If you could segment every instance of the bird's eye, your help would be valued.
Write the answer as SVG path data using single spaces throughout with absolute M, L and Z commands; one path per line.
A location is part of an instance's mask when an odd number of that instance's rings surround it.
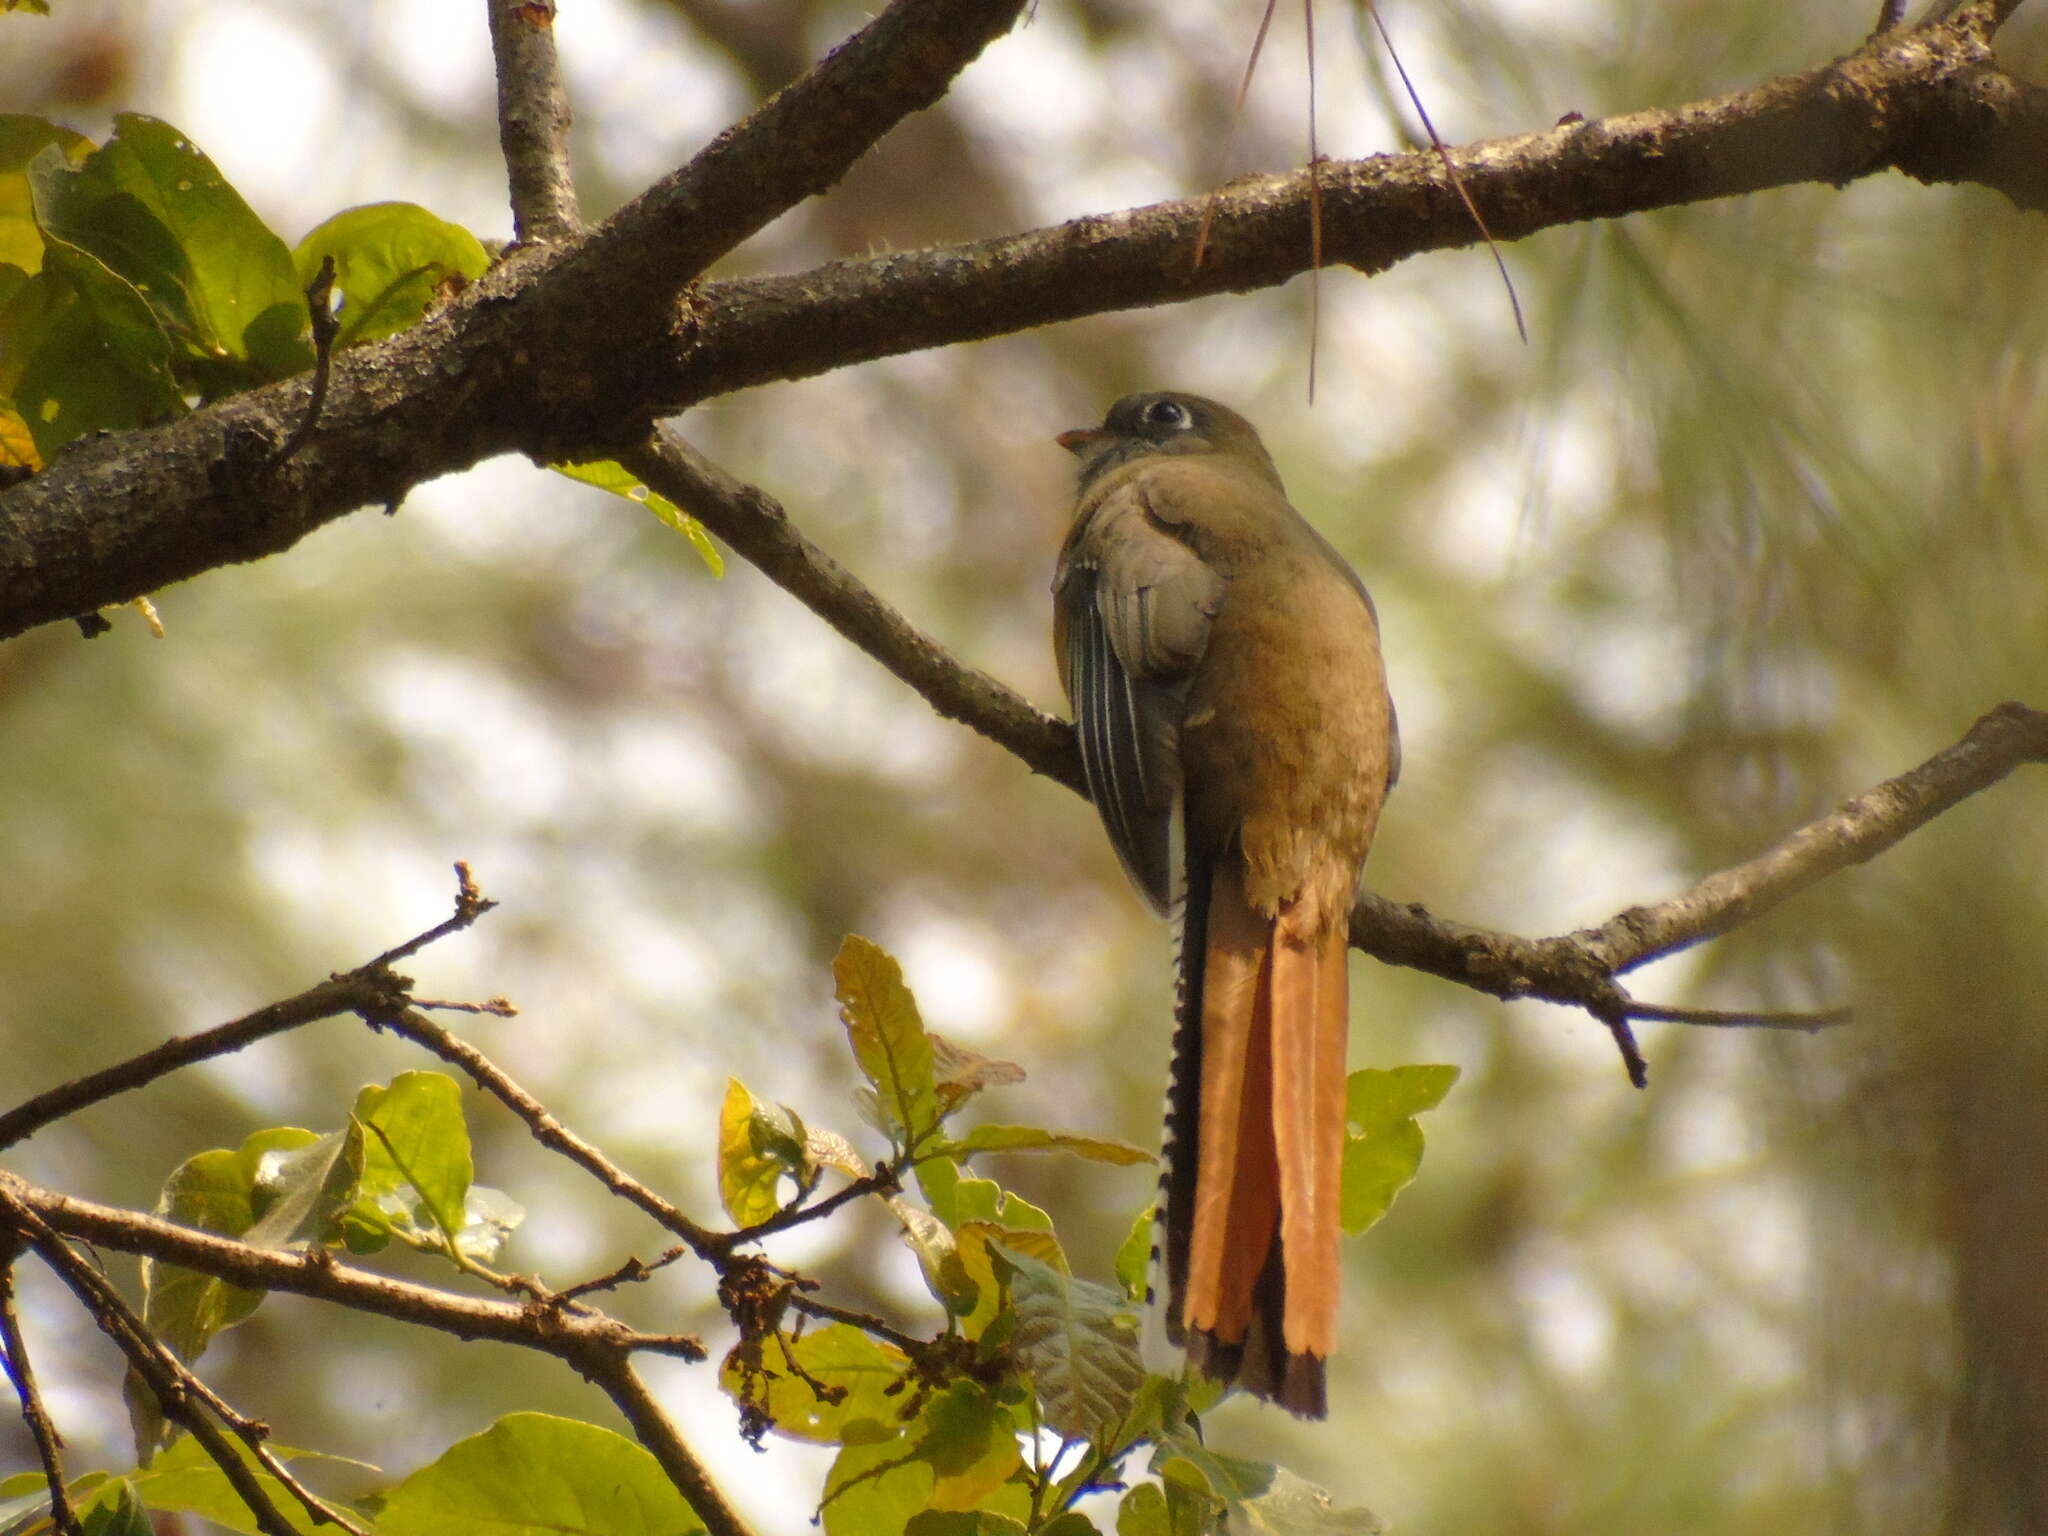
M 1183 428 L 1190 424 L 1190 418 L 1187 409 L 1178 402 L 1170 399 L 1161 399 L 1153 402 L 1145 411 L 1146 420 L 1155 425 L 1173 428 Z

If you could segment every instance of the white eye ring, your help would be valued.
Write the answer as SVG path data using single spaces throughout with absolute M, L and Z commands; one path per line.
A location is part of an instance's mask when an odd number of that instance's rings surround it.
M 1146 420 L 1156 425 L 1176 427 L 1186 427 L 1190 420 L 1187 409 L 1176 401 L 1168 399 L 1154 401 L 1145 411 Z

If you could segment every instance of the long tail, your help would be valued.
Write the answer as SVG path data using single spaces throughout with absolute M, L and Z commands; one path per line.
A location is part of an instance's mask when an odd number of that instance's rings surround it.
M 1339 1290 L 1339 1179 L 1344 1144 L 1345 1046 L 1348 1021 L 1345 934 L 1296 935 L 1284 907 L 1276 919 L 1259 915 L 1246 900 L 1236 859 L 1189 871 L 1161 1205 L 1169 1333 L 1205 1371 L 1310 1418 L 1325 1414 L 1324 1367 L 1335 1341 Z

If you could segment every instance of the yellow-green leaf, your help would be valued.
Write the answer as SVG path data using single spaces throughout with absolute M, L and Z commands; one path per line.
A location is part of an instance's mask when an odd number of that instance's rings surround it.
M 898 962 L 879 946 L 857 935 L 848 935 L 833 962 L 842 1019 L 859 1066 L 876 1091 L 881 1109 L 894 1133 L 906 1147 L 934 1130 L 939 1118 L 933 1048 Z
M 1458 1077 L 1458 1067 L 1445 1065 L 1413 1065 L 1392 1069 L 1363 1069 L 1351 1074 L 1347 1082 L 1347 1117 L 1350 1123 L 1341 1176 L 1341 1223 L 1346 1232 L 1357 1236 L 1385 1216 L 1398 1192 L 1414 1179 L 1424 1152 L 1424 1137 L 1416 1116 L 1440 1103 Z
M 778 1142 L 773 1130 L 772 1108 L 764 1105 L 736 1078 L 731 1078 L 721 1107 L 718 1152 L 718 1179 L 722 1204 L 736 1226 L 747 1227 L 768 1219 L 782 1207 L 777 1193 L 784 1174 L 794 1171 L 787 1156 L 777 1154 L 783 1146 L 796 1150 L 792 1128 L 785 1128 Z
M 702 525 L 673 502 L 657 493 L 615 460 L 603 460 L 550 466 L 567 477 L 609 492 L 643 507 L 661 522 L 684 536 L 714 577 L 723 576 L 723 557 Z
M 832 1324 L 794 1339 L 782 1332 L 763 1341 L 760 1371 L 750 1385 L 737 1350 L 728 1356 L 721 1370 L 721 1384 L 729 1394 L 762 1408 L 776 1431 L 795 1439 L 823 1443 L 884 1440 L 899 1432 L 911 1396 L 905 1389 L 910 1368 L 908 1357 L 895 1347 L 874 1340 L 849 1324 Z
M 610 1430 L 573 1420 L 525 1411 L 506 1416 L 481 1433 L 455 1444 L 434 1462 L 404 1480 L 386 1496 L 375 1523 L 379 1536 L 446 1536 L 450 1532 L 489 1532 L 491 1536 L 688 1536 L 705 1528 L 647 1450 Z

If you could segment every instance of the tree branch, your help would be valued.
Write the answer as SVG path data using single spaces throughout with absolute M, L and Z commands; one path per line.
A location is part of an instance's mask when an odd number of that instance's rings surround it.
M 568 1129 L 541 1103 L 475 1048 L 408 1006 L 386 1007 L 368 1021 L 408 1039 L 462 1071 L 526 1125 L 535 1139 L 591 1174 L 611 1192 L 627 1200 L 684 1241 L 694 1255 L 719 1266 L 730 1244 L 725 1236 L 695 1222 L 671 1202 L 622 1169 L 597 1148 Z
M 487 0 L 495 68 L 500 145 L 507 168 L 516 239 L 521 245 L 548 244 L 569 239 L 581 231 L 582 221 L 570 172 L 567 138 L 573 115 L 562 83 L 553 34 L 556 10 L 553 0 Z
M 739 481 L 665 428 L 621 459 L 654 490 L 678 504 L 847 639 L 922 696 L 942 717 L 964 723 L 1008 748 L 1034 770 L 1084 794 L 1078 751 L 1070 725 L 1037 709 L 999 681 L 963 664 L 814 544 L 790 520 L 777 500 L 760 488 Z
M 49 1492 L 52 1525 L 61 1536 L 80 1536 L 82 1528 L 68 1492 L 62 1459 L 62 1438 L 49 1415 L 37 1383 L 19 1323 L 15 1297 L 14 1266 L 23 1246 L 19 1238 L 11 1234 L 0 1240 L 0 1360 L 16 1392 L 25 1424 L 35 1445 Z
M 256 1041 L 344 1012 L 363 1016 L 404 1006 L 407 982 L 391 973 L 390 966 L 440 939 L 470 926 L 495 904 L 480 896 L 466 864 L 456 863 L 459 885 L 454 915 L 351 972 L 336 975 L 291 998 L 270 1005 L 240 1019 L 171 1040 L 128 1059 L 37 1095 L 0 1116 L 0 1151 L 80 1109 L 137 1088 L 196 1062 L 237 1051 Z
M 605 1351 L 581 1363 L 582 1372 L 607 1395 L 627 1421 L 638 1441 L 651 1453 L 714 1536 L 751 1536 L 750 1527 L 725 1497 L 645 1385 L 626 1357 Z
M 830 264 L 808 273 L 692 286 L 700 270 L 800 197 L 820 189 L 903 114 L 930 100 L 1015 13 L 1004 0 L 898 0 L 876 23 L 597 231 L 568 247 L 518 252 L 416 328 L 338 358 L 320 430 L 285 464 L 274 460 L 300 414 L 303 386 L 293 380 L 235 397 L 166 425 L 81 442 L 0 500 L 0 637 L 129 599 L 217 565 L 271 555 L 362 504 L 395 504 L 413 484 L 511 450 L 550 462 L 606 456 L 641 442 L 653 417 L 747 385 L 1087 315 L 1279 284 L 1307 266 L 1309 175 L 1250 177 L 1223 190 L 1203 267 L 1189 261 L 1205 198 L 1092 217 L 999 240 Z M 1998 72 L 1987 45 L 2003 4 L 1979 0 L 1939 26 L 1885 35 L 1826 67 L 1689 106 L 1588 122 L 1454 151 L 1451 159 L 1496 236 L 1506 240 L 1560 225 L 1807 181 L 1839 185 L 1895 167 L 1928 181 L 1979 180 L 2027 207 L 2048 207 L 2048 93 Z M 1320 167 L 1325 257 L 1374 273 L 1418 252 L 1468 245 L 1478 237 L 1441 160 L 1421 152 Z
M 1613 1028 L 1624 1050 L 1627 1020 L 1650 1019 L 1716 1026 L 1812 1030 L 1843 1022 L 1839 1012 L 1768 1014 L 1674 1009 L 1635 1001 L 1616 980 L 1631 969 L 1749 922 L 1820 879 L 1877 855 L 1926 822 L 2028 762 L 2048 762 L 2048 714 L 2007 702 L 1977 721 L 1960 741 L 1911 771 L 1879 785 L 1743 864 L 1707 876 L 1690 890 L 1658 904 L 1628 908 L 1597 929 L 1537 940 L 1457 924 L 1365 891 L 1352 912 L 1351 943 L 1387 963 L 1419 969 L 1505 999 L 1538 998 L 1587 1009 Z M 774 497 L 735 479 L 671 435 L 664 434 L 629 458 L 629 467 L 706 524 L 844 636 L 925 697 L 935 710 L 1005 747 L 1031 768 L 1086 796 L 1071 725 L 1047 716 L 1000 683 L 959 662 L 798 532 Z M 1640 1058 L 1631 1056 L 1631 1077 L 1640 1076 Z
M 299 1536 L 294 1528 L 217 1426 L 188 1400 L 188 1382 L 197 1381 L 162 1346 L 99 1271 L 82 1260 L 33 1213 L 18 1205 L 6 1188 L 0 1186 L 0 1210 L 79 1299 L 101 1330 L 116 1344 L 168 1418 L 194 1436 L 245 1505 L 255 1526 L 267 1536 Z
M 1629 908 L 1596 929 L 1534 940 L 1459 925 L 1433 917 L 1421 908 L 1365 893 L 1353 910 L 1352 943 L 1386 962 L 1420 969 L 1508 1000 L 1532 997 L 1592 1009 L 1633 1005 L 1613 979 L 1644 963 L 1729 931 L 1758 917 L 1830 873 L 1874 857 L 1965 798 L 1997 782 L 2023 764 L 2048 762 L 2048 714 L 2009 702 L 1981 717 L 1959 741 L 1919 766 L 1856 797 L 1747 862 L 1708 876 L 1686 892 L 1652 905 Z
M 91 1202 L 41 1188 L 0 1169 L 0 1204 L 23 1209 L 63 1236 L 197 1270 L 245 1287 L 301 1294 L 470 1340 L 483 1339 L 531 1348 L 571 1361 L 589 1351 L 654 1352 L 694 1362 L 706 1358 L 702 1343 L 690 1335 L 644 1333 L 587 1307 L 543 1307 L 461 1295 L 383 1276 L 335 1261 L 324 1247 L 297 1253 L 261 1248 L 152 1216 Z

